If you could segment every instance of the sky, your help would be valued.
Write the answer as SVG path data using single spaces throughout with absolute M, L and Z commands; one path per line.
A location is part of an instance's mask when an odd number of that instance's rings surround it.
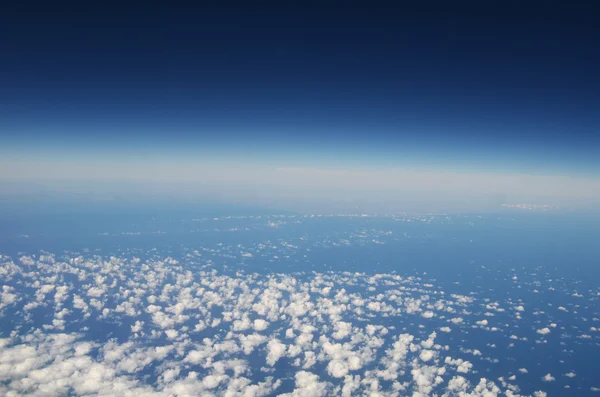
M 167 9 L 109 4 L 12 4 L 0 15 L 0 87 L 0 186 L 4 196 L 33 196 L 45 192 L 99 196 L 156 195 L 193 198 L 199 197 L 293 208 L 316 208 L 326 203 L 333 209 L 347 201 L 360 208 L 398 211 L 420 202 L 423 210 L 480 209 L 511 203 L 590 205 L 600 201 L 600 54 L 597 50 L 600 32 L 595 25 L 600 6 L 589 3 L 483 2 L 357 5 L 331 1 L 324 4 L 296 3 Z

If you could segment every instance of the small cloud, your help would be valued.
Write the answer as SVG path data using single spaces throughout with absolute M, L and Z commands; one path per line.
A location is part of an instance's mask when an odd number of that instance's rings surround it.
M 555 378 L 549 373 L 547 374 L 541 379 L 545 382 L 550 382 L 555 381 Z

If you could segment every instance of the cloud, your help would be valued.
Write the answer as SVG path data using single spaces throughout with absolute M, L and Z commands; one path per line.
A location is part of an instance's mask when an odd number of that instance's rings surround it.
M 555 378 L 549 373 L 547 374 L 541 378 L 545 382 L 550 382 L 555 381 Z
M 349 370 L 348 366 L 344 361 L 338 360 L 332 360 L 328 363 L 327 367 L 327 371 L 329 375 L 336 378 L 340 378 L 345 376 L 348 374 Z
M 2 286 L 2 292 L 0 295 L 0 310 L 3 308 L 13 304 L 13 303 L 17 302 L 18 299 L 17 294 L 14 293 L 15 289 L 13 287 L 6 285 Z
M 188 260 L 149 253 L 146 259 L 131 260 L 128 255 L 100 259 L 89 254 L 58 261 L 31 259 L 38 271 L 12 269 L 17 276 L 3 291 L 22 300 L 24 306 L 33 302 L 48 307 L 40 324 L 53 327 L 21 334 L 18 329 L 8 338 L 0 339 L 0 394 L 15 392 L 25 394 L 44 389 L 51 395 L 64 395 L 66 390 L 93 395 L 103 392 L 124 395 L 266 395 L 281 394 L 282 377 L 294 375 L 294 389 L 288 396 L 353 395 L 444 395 L 448 393 L 478 396 L 516 393 L 515 386 L 502 380 L 496 383 L 486 379 L 472 385 L 466 378 L 485 369 L 485 362 L 496 360 L 490 351 L 483 355 L 464 338 L 460 344 L 455 339 L 472 327 L 484 312 L 515 306 L 509 302 L 490 303 L 486 298 L 442 293 L 442 289 L 424 275 L 404 277 L 394 273 L 315 272 L 299 274 L 257 274 L 237 269 L 217 272 L 212 265 L 198 264 L 197 254 Z M 218 245 L 214 252 L 203 251 L 204 258 L 229 260 L 231 254 L 251 250 L 258 257 L 264 249 L 271 258 L 277 243 L 282 246 L 280 256 L 293 253 L 292 242 L 269 242 L 251 247 Z M 447 333 L 452 330 L 443 321 L 456 325 L 452 335 L 439 335 L 434 329 Z M 79 330 L 75 334 L 59 331 L 61 326 Z M 93 287 L 101 291 L 91 296 L 87 294 Z M 403 318 L 401 325 L 393 322 L 391 318 Z M 253 365 L 261 360 L 267 364 L 263 367 Z M 423 313 L 437 321 L 423 320 Z M 447 318 L 449 312 L 462 317 Z M 0 255 L 0 269 L 6 268 Z M 148 372 L 156 382 L 149 382 Z
M 343 339 L 350 335 L 352 331 L 352 324 L 350 323 L 341 321 L 334 324 L 334 326 L 335 332 L 331 336 L 335 339 Z
M 267 329 L 269 325 L 270 324 L 266 321 L 262 319 L 256 319 L 255 321 L 254 319 L 253 328 L 257 331 L 263 331 Z
M 322 397 L 327 395 L 328 387 L 327 382 L 319 382 L 319 376 L 310 372 L 304 371 L 300 371 L 295 374 L 295 388 L 292 393 L 285 394 L 281 394 L 282 397 Z
M 285 353 L 287 348 L 285 344 L 281 343 L 278 339 L 270 339 L 267 345 L 267 349 L 268 353 L 266 359 L 267 365 L 273 366 Z
M 436 352 L 431 350 L 422 350 L 420 354 L 420 359 L 425 362 L 429 361 L 435 357 L 436 356 Z

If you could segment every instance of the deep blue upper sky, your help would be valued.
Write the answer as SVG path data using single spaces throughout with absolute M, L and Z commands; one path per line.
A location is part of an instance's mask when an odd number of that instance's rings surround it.
M 0 16 L 0 87 L 0 132 L 6 150 L 77 148 L 81 150 L 96 148 L 130 151 L 145 148 L 186 152 L 213 146 L 289 151 L 366 154 L 391 160 L 408 154 L 427 157 L 428 161 L 462 162 L 479 166 L 497 164 L 507 168 L 522 166 L 534 169 L 571 170 L 598 175 L 600 168 L 600 29 L 596 26 L 600 7 L 593 2 L 556 5 L 546 2 L 507 2 L 429 3 L 419 8 L 402 3 L 359 6 L 340 2 L 228 6 L 220 8 L 203 7 L 170 9 L 80 4 L 33 6 L 17 3 L 5 7 Z

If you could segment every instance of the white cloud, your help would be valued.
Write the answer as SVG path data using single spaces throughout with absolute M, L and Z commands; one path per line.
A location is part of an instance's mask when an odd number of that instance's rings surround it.
M 295 374 L 295 388 L 292 393 L 281 394 L 281 397 L 322 397 L 327 395 L 328 387 L 327 382 L 319 382 L 319 376 L 310 372 L 304 371 L 300 371 Z
M 489 380 L 472 385 L 461 374 L 480 373 L 486 362 L 497 360 L 491 355 L 468 347 L 468 338 L 463 341 L 464 346 L 452 346 L 461 331 L 467 331 L 484 312 L 498 313 L 502 306 L 515 307 L 512 301 L 494 302 L 481 296 L 446 295 L 424 276 L 410 277 L 381 273 L 373 275 L 345 272 L 312 273 L 299 275 L 213 272 L 210 264 L 195 273 L 185 267 L 197 265 L 181 259 L 155 257 L 138 261 L 117 257 L 100 260 L 80 256 L 45 267 L 31 259 L 40 272 L 22 273 L 23 285 L 31 286 L 32 294 L 20 294 L 12 285 L 2 289 L 9 295 L 16 295 L 27 304 L 48 305 L 48 323 L 56 334 L 62 326 L 79 327 L 80 334 L 62 337 L 45 335 L 42 330 L 29 336 L 15 334 L 0 341 L 0 378 L 0 395 L 14 390 L 33 374 L 44 388 L 55 376 L 64 386 L 54 385 L 49 395 L 63 395 L 66 387 L 91 394 L 100 390 L 119 391 L 120 395 L 172 395 L 188 393 L 206 395 L 274 395 L 282 382 L 270 377 L 282 368 L 296 368 L 294 396 L 327 395 L 425 395 L 450 393 L 478 396 L 486 393 L 517 392 L 503 381 L 497 386 Z M 214 258 L 248 252 L 259 258 L 262 249 L 270 252 L 281 245 L 283 259 L 293 243 L 269 242 L 251 247 L 218 245 Z M 451 332 L 450 327 L 425 321 L 421 317 L 438 319 L 455 325 L 455 333 L 436 340 L 435 326 L 441 332 Z M 448 357 L 449 351 L 477 356 L 475 361 Z M 142 374 L 150 367 L 155 372 L 156 384 L 149 384 Z M 257 358 L 265 360 L 266 367 L 256 368 L 247 361 Z M 61 370 L 60 365 L 77 368 L 78 373 Z M 415 336 L 406 332 L 410 325 L 416 327 Z M 113 340 L 111 333 L 119 326 L 118 338 Z M 73 308 L 61 307 L 72 298 Z M 403 323 L 393 323 L 392 318 L 403 318 Z M 213 251 L 203 251 L 205 259 Z M 478 325 L 488 325 L 484 318 Z M 499 319 L 498 329 L 505 327 Z M 324 374 L 322 381 L 315 373 Z M 375 236 L 360 239 L 370 241 Z
M 343 339 L 347 337 L 352 331 L 352 324 L 347 322 L 340 321 L 335 323 L 334 326 L 335 332 L 331 335 L 335 339 Z
M 5 307 L 11 305 L 17 301 L 17 294 L 14 293 L 15 289 L 11 286 L 3 285 L 2 288 L 2 292 L 0 295 L 0 310 Z
M 142 321 L 137 320 L 133 326 L 131 326 L 131 331 L 134 333 L 140 332 L 143 328 L 144 322 Z
M 253 328 L 257 331 L 262 331 L 266 330 L 269 325 L 269 323 L 263 319 L 255 319 L 253 323 Z
M 436 352 L 431 350 L 422 350 L 419 357 L 420 357 L 421 360 L 425 362 L 429 361 L 435 357 L 436 356 Z
M 286 345 L 282 343 L 277 339 L 270 339 L 267 345 L 267 349 L 268 353 L 266 359 L 267 365 L 273 366 L 281 357 L 285 355 L 286 349 Z
M 336 378 L 340 378 L 345 376 L 348 374 L 349 370 L 347 365 L 344 361 L 338 360 L 331 360 L 327 366 L 327 371 L 329 375 Z
M 555 378 L 549 373 L 547 374 L 541 378 L 545 382 L 551 382 L 555 380 Z

